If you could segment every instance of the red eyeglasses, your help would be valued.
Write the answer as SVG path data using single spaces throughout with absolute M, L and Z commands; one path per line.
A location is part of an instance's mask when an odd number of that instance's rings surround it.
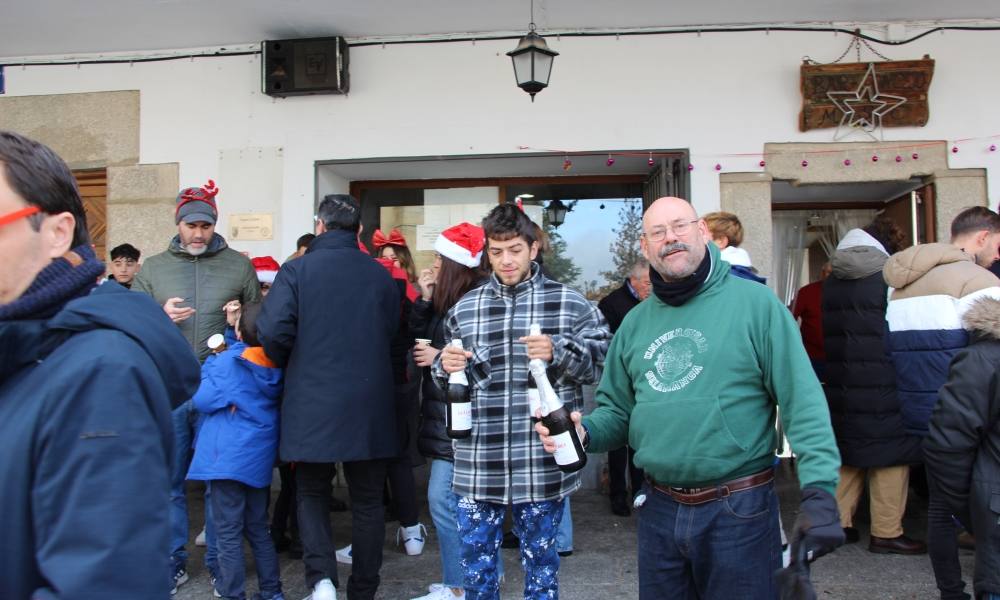
M 1 216 L 0 217 L 0 226 L 4 226 L 18 220 L 32 215 L 41 212 L 40 207 L 34 206 L 30 206 Z

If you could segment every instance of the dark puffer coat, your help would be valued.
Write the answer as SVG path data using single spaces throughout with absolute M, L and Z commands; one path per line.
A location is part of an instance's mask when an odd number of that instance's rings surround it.
M 885 319 L 888 289 L 882 278 L 882 267 L 888 257 L 880 248 L 865 244 L 866 239 L 859 230 L 851 230 L 832 258 L 833 273 L 824 283 L 822 293 L 824 345 L 827 358 L 825 390 L 831 413 L 831 419 L 843 464 L 859 468 L 882 467 L 921 462 L 920 438 L 906 433 L 901 416 L 901 406 L 896 391 L 895 371 L 887 348 L 887 324 Z
M 976 557 L 974 588 L 977 597 L 988 592 L 1000 595 L 1000 299 L 983 298 L 976 301 L 963 317 L 963 325 L 973 333 L 969 345 L 958 352 L 951 364 L 948 380 L 942 388 L 929 425 L 929 434 L 924 443 L 926 464 L 930 485 L 944 497 L 956 514 L 970 514 L 972 530 L 976 539 Z

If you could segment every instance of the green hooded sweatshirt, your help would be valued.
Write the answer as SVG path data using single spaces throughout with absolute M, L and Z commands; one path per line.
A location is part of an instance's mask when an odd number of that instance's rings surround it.
M 775 425 L 778 406 L 789 442 L 799 461 L 798 471 L 801 487 L 814 486 L 833 493 L 837 485 L 840 460 L 823 391 L 813 371 L 792 316 L 767 286 L 730 275 L 730 264 L 721 260 L 716 245 L 706 244 L 712 261 L 709 277 L 695 297 L 674 308 L 653 295 L 630 311 L 614 336 L 606 358 L 604 374 L 596 394 L 598 408 L 583 420 L 589 436 L 588 452 L 605 452 L 628 444 L 636 451 L 635 463 L 655 481 L 675 487 L 703 487 L 758 472 L 773 465 L 777 443 Z

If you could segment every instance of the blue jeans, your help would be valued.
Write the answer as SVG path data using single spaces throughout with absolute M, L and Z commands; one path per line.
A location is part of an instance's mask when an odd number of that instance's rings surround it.
M 564 500 L 564 510 L 557 530 L 556 539 L 556 548 L 558 552 L 573 551 L 573 528 L 570 505 L 570 500 L 567 496 Z
M 170 515 L 171 532 L 170 551 L 172 572 L 186 567 L 188 553 L 185 547 L 188 540 L 189 530 L 185 482 L 191 459 L 194 439 L 202 420 L 194 409 L 190 399 L 173 410 L 172 414 L 174 433 L 174 453 L 172 466 L 170 500 L 171 500 Z M 218 574 L 216 545 L 211 506 L 211 486 L 207 484 L 205 495 L 206 550 L 205 563 L 213 578 Z
M 217 537 L 216 543 L 218 552 L 219 574 L 215 588 L 227 600 L 245 600 L 245 567 L 243 549 L 243 537 L 249 542 L 254 558 L 261 598 L 269 599 L 281 592 L 280 575 L 277 554 L 268 530 L 269 520 L 267 510 L 270 498 L 270 488 L 254 488 L 234 480 L 212 480 L 213 493 L 211 499 Z
M 778 499 L 772 483 L 734 493 L 726 498 L 694 506 L 677 503 L 671 496 L 645 485 L 646 501 L 638 510 L 638 564 L 640 600 L 650 600 L 715 598 L 755 600 L 774 599 L 779 596 L 773 573 L 781 567 L 781 546 L 778 516 Z
M 439 542 L 442 571 L 442 583 L 449 588 L 463 588 L 463 572 L 460 553 L 461 538 L 458 533 L 458 519 L 457 512 L 458 496 L 452 492 L 453 462 L 441 459 L 433 459 L 431 465 L 431 471 L 428 486 L 428 498 L 429 508 Z
M 464 573 L 464 586 L 467 600 L 499 600 L 499 576 L 497 571 L 506 505 L 476 501 L 470 498 L 461 498 L 458 503 L 458 529 L 461 536 L 461 561 Z M 559 557 L 556 550 L 555 538 L 564 509 L 564 500 L 514 504 L 512 508 L 514 532 L 520 539 L 521 564 L 525 572 L 525 585 L 523 597 L 527 600 L 558 600 L 558 579 Z

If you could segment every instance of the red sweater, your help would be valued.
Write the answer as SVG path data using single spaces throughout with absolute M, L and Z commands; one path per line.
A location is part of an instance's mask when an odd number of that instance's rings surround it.
M 815 360 L 825 360 L 825 355 L 823 343 L 822 313 L 821 309 L 822 291 L 822 281 L 817 281 L 804 286 L 799 290 L 793 303 L 792 311 L 794 316 L 801 319 L 801 332 L 805 348 L 809 357 Z

